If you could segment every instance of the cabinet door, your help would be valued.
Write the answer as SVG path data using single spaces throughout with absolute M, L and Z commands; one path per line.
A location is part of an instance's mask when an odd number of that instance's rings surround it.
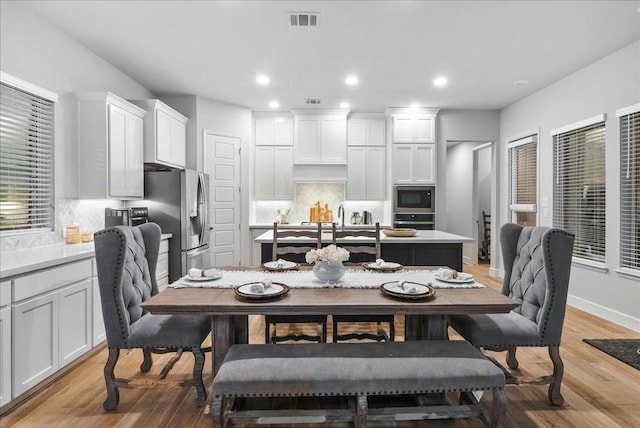
M 14 398 L 26 391 L 55 372 L 58 368 L 58 340 L 59 336 L 58 323 L 58 293 L 50 293 L 13 306 L 13 330 L 12 334 L 14 346 L 12 355 L 13 369 L 13 390 Z
M 347 180 L 346 193 L 347 199 L 356 200 L 363 200 L 367 199 L 367 147 L 348 147 L 348 154 Z
M 414 118 L 410 115 L 398 115 L 393 117 L 393 142 L 405 143 L 414 142 Z
M 113 197 L 128 197 L 127 166 L 127 119 L 128 113 L 122 109 L 113 105 L 109 105 L 109 124 L 108 135 L 109 155 L 108 170 L 109 180 L 109 194 Z
M 274 149 L 273 170 L 272 174 L 273 180 L 273 198 L 276 199 L 288 200 L 293 199 L 294 195 L 293 176 L 293 147 L 277 146 Z
M 257 200 L 268 200 L 273 199 L 274 195 L 274 147 L 261 147 L 255 147 L 254 178 L 254 198 Z
M 367 147 L 367 176 L 366 180 L 367 190 L 367 200 L 385 200 L 386 196 L 386 153 L 384 147 Z
M 280 118 L 275 119 L 274 130 L 275 135 L 274 138 L 274 145 L 291 146 L 293 145 L 294 128 L 292 119 Z
M 384 119 L 371 119 L 367 121 L 367 144 L 370 146 L 385 146 L 385 123 Z
M 346 117 L 328 117 L 322 118 L 321 145 L 321 159 L 322 163 L 335 163 L 342 164 L 346 163 Z
M 173 163 L 180 167 L 186 167 L 186 124 L 176 120 L 174 120 L 172 124 L 171 131 L 171 158 Z
M 296 129 L 297 137 L 294 141 L 294 163 L 317 163 L 320 159 L 320 126 L 319 119 L 315 117 L 303 117 L 296 119 Z
M 92 326 L 92 343 L 94 347 L 106 340 L 106 334 L 101 303 L 99 284 L 97 278 L 91 278 L 92 296 L 92 311 L 93 315 Z
M 397 144 L 393 146 L 393 182 L 396 184 L 414 184 L 414 167 L 415 145 L 411 144 Z
M 415 142 L 420 143 L 435 143 L 435 118 L 428 116 L 417 116 L 415 119 Z
M 144 122 L 142 118 L 129 114 L 127 120 L 126 160 L 126 168 L 127 194 L 128 198 L 142 198 L 144 194 L 144 182 L 143 137 Z
M 0 310 L 0 406 L 4 406 L 11 401 L 11 353 L 12 349 L 11 344 L 11 307 L 8 306 Z
M 415 172 L 414 174 L 415 184 L 431 184 L 435 182 L 435 144 L 427 144 L 423 145 L 415 145 Z
M 156 157 L 158 161 L 172 163 L 172 144 L 171 140 L 172 126 L 173 119 L 164 111 L 157 109 L 155 110 L 156 117 L 156 127 L 155 131 L 156 137 Z
M 58 292 L 59 312 L 59 330 L 62 334 L 59 335 L 59 368 L 64 366 L 90 350 L 92 346 L 92 299 L 91 280 L 87 279 L 79 283 L 63 288 Z
M 264 145 L 271 146 L 275 144 L 275 121 L 270 118 L 259 118 L 254 120 L 254 145 Z
M 362 146 L 367 145 L 367 119 L 349 119 L 347 122 L 347 145 L 355 145 Z

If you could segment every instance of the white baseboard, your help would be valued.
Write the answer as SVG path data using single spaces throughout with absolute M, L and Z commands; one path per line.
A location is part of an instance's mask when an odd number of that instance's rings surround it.
M 491 267 L 490 266 L 489 273 L 492 277 L 493 276 L 504 278 L 504 270 Z
M 567 298 L 567 304 L 574 307 L 607 320 L 624 327 L 628 328 L 637 332 L 640 332 L 640 319 L 632 317 L 623 313 L 611 309 L 587 300 L 569 294 Z

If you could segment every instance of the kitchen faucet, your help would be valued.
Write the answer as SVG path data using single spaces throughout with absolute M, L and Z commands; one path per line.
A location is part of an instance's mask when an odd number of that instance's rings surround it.
M 343 205 L 341 204 L 338 209 L 338 217 L 342 218 L 341 219 L 341 231 L 344 231 L 345 229 L 345 211 Z

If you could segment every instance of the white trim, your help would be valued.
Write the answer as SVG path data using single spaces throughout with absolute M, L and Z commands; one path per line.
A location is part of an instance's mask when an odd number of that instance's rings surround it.
M 488 143 L 481 144 L 472 148 L 471 149 L 472 152 L 478 151 L 486 148 L 490 148 L 492 146 L 492 142 L 486 142 Z
M 550 131 L 550 135 L 553 136 L 564 133 L 572 131 L 588 126 L 598 123 L 603 122 L 607 119 L 605 114 L 600 114 L 559 128 L 553 129 Z
M 591 314 L 597 316 L 621 326 L 628 328 L 635 331 L 640 332 L 640 319 L 628 315 L 611 309 L 588 300 L 569 294 L 567 300 L 567 304 L 573 307 Z
M 635 113 L 640 111 L 640 103 L 638 103 L 630 106 L 629 106 L 619 109 L 616 110 L 616 117 L 620 117 Z
M 511 204 L 509 209 L 513 212 L 537 212 L 537 205 L 535 204 Z
M 595 270 L 601 272 L 608 272 L 609 268 L 606 264 L 602 262 L 598 262 L 587 259 L 577 257 L 573 256 L 572 259 L 572 264 L 583 267 Z
M 640 270 L 631 268 L 623 267 L 617 269 L 615 269 L 615 272 L 624 277 L 628 277 L 632 279 L 640 278 Z
M 15 88 L 29 93 L 56 103 L 58 102 L 58 94 L 54 92 L 41 87 L 9 74 L 0 70 L 0 82 L 7 85 Z
M 512 149 L 526 144 L 535 143 L 537 144 L 537 135 L 530 135 L 530 136 L 522 138 L 515 140 L 510 140 L 510 141 L 507 145 L 507 149 Z

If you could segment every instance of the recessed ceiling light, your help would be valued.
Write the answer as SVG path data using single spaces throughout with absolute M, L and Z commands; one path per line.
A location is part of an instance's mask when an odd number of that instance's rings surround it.
M 269 82 L 270 84 L 270 79 L 267 75 L 261 74 L 256 77 L 256 82 L 261 85 L 267 85 Z
M 529 80 L 523 79 L 519 80 L 516 80 L 514 83 L 514 85 L 526 85 L 530 83 Z
M 340 103 L 340 108 L 341 108 L 345 109 L 350 107 L 349 103 L 347 102 L 344 102 Z
M 359 82 L 358 76 L 352 75 L 350 76 L 349 76 L 345 79 L 345 83 L 350 86 L 353 86 L 358 84 Z
M 270 101 L 272 102 L 268 102 L 270 103 L 268 104 L 270 108 L 275 109 L 280 107 L 280 104 L 276 101 Z
M 440 76 L 442 77 L 437 77 L 433 82 L 434 85 L 440 87 L 445 86 L 448 82 L 448 80 L 444 77 Z
M 420 107 L 418 103 L 413 103 L 410 105 L 410 109 L 415 110 L 419 108 Z

